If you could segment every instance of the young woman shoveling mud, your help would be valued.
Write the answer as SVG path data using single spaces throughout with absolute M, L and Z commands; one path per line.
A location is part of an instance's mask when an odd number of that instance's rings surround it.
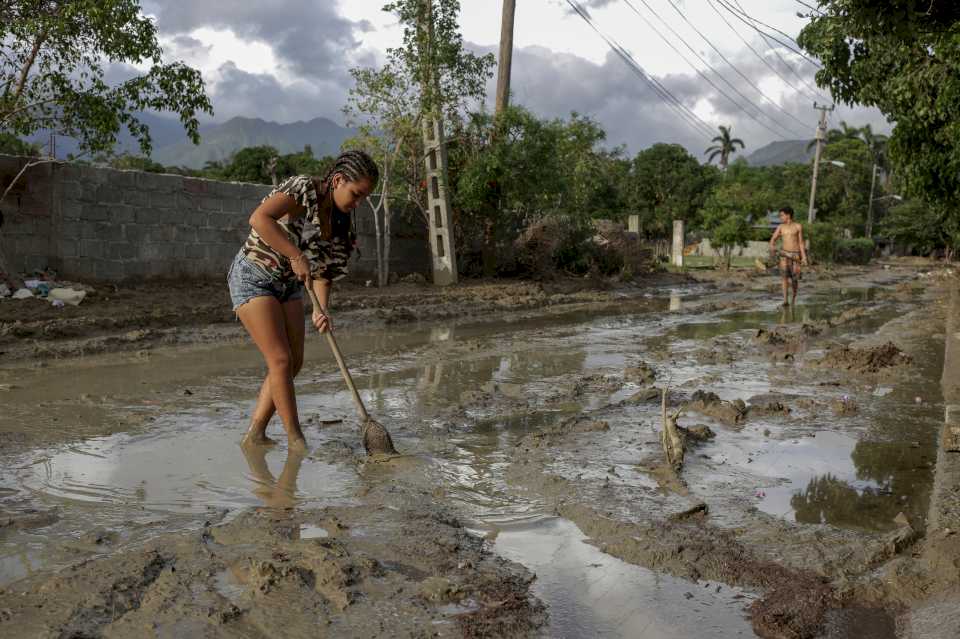
M 333 282 L 347 275 L 347 263 L 355 242 L 351 213 L 361 201 L 371 193 L 379 177 L 378 167 L 367 154 L 360 151 L 349 151 L 340 155 L 326 175 L 321 178 L 303 175 L 291 177 L 273 190 L 250 216 L 251 232 L 229 269 L 228 282 L 234 310 L 262 354 L 268 367 L 243 445 L 248 446 L 275 444 L 266 434 L 266 428 L 275 411 L 280 415 L 291 449 L 307 450 L 299 419 L 293 381 L 303 363 L 305 330 L 304 313 L 304 285 L 310 287 L 318 302 L 313 308 L 312 325 L 323 334 L 333 328 L 327 309 Z

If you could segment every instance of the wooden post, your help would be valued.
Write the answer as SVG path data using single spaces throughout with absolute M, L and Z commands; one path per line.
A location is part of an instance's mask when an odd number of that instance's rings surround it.
M 501 38 L 498 65 L 498 76 L 495 115 L 500 116 L 509 104 L 509 98 L 512 60 L 514 21 L 516 5 L 515 0 L 504 0 L 502 11 Z
M 433 25 L 432 0 L 423 0 L 425 4 L 424 20 L 421 24 L 421 46 L 426 50 L 420 55 L 427 65 L 422 71 L 422 90 L 427 108 L 422 121 L 422 132 L 427 199 L 427 213 L 432 262 L 433 283 L 440 286 L 458 283 L 458 278 L 448 185 L 448 164 L 441 108 L 436 102 L 436 78 L 432 67 Z
M 824 106 L 820 106 L 814 103 L 814 108 L 821 112 L 818 126 L 816 134 L 816 147 L 812 177 L 811 190 L 808 212 L 808 223 L 815 223 L 816 215 L 815 202 L 817 186 L 819 166 L 821 160 L 822 148 L 825 141 L 827 126 L 827 113 L 834 110 L 833 106 L 828 107 Z
M 684 263 L 684 256 L 683 254 L 685 238 L 685 225 L 683 220 L 674 220 L 673 225 L 673 232 L 671 256 L 671 265 L 682 268 Z

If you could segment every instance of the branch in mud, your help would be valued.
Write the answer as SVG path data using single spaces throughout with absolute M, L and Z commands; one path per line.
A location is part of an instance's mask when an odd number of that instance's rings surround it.
M 662 392 L 662 422 L 661 441 L 668 465 L 677 473 L 682 469 L 686 448 L 686 438 L 677 425 L 677 420 L 683 411 L 683 407 L 679 408 L 673 415 L 669 415 L 667 409 L 667 394 L 668 390 L 665 386 Z

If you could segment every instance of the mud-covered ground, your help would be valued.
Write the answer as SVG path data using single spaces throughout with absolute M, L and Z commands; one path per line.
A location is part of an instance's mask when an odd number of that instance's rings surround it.
M 866 269 L 849 268 L 808 274 L 797 309 L 779 309 L 778 280 L 769 274 L 704 272 L 632 284 L 489 282 L 440 292 L 410 283 L 386 292 L 347 289 L 337 296 L 339 336 L 371 412 L 392 431 L 401 457 L 372 461 L 363 458 L 350 399 L 321 340 L 310 340 L 297 392 L 312 451 L 302 458 L 284 448 L 243 452 L 237 445 L 263 369 L 213 287 L 182 308 L 185 289 L 99 292 L 78 309 L 46 309 L 28 321 L 0 302 L 3 366 L 0 370 L 0 631 L 5 636 L 210 637 L 325 636 L 895 637 L 906 636 L 901 613 L 926 602 L 956 600 L 956 584 L 913 560 L 924 534 L 944 407 L 940 391 L 948 270 L 926 262 L 893 262 Z M 661 443 L 663 390 L 688 448 L 680 470 L 666 467 Z

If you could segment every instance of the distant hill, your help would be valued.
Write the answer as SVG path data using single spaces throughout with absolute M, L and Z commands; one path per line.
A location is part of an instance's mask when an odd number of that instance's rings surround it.
M 343 141 L 355 134 L 353 130 L 345 128 L 326 118 L 316 118 L 306 122 L 300 121 L 287 124 L 280 124 L 256 118 L 235 117 L 222 124 L 201 127 L 201 144 L 195 147 L 181 132 L 179 142 L 162 146 L 157 144 L 152 155 L 154 160 L 168 166 L 184 166 L 192 168 L 202 168 L 207 161 L 220 161 L 226 159 L 237 150 L 251 146 L 269 145 L 274 147 L 282 154 L 302 151 L 305 145 L 310 145 L 316 157 L 338 154 Z
M 152 159 L 166 166 L 182 166 L 199 169 L 208 161 L 224 160 L 237 150 L 250 146 L 271 145 L 283 154 L 302 151 L 305 145 L 311 145 L 315 157 L 337 154 L 344 140 L 354 135 L 356 131 L 340 126 L 327 118 L 316 118 L 306 122 L 300 121 L 287 124 L 281 124 L 256 118 L 235 117 L 221 124 L 206 125 L 200 128 L 201 144 L 196 146 L 188 140 L 180 121 L 146 113 L 139 113 L 138 118 L 149 127 L 153 143 Z M 78 143 L 74 140 L 64 136 L 57 136 L 57 156 L 61 158 L 77 153 Z M 125 130 L 120 136 L 116 152 L 140 155 L 139 146 Z M 29 139 L 46 149 L 49 142 L 49 132 L 40 131 Z
M 137 115 L 138 119 L 149 127 L 153 144 L 154 154 L 163 147 L 187 140 L 183 127 L 178 120 L 155 115 L 143 112 Z M 78 141 L 58 134 L 56 141 L 56 153 L 58 158 L 65 158 L 70 154 L 76 155 L 78 151 Z M 129 153 L 135 155 L 141 155 L 139 145 L 124 128 L 120 133 L 117 148 L 117 153 Z M 49 130 L 40 130 L 27 140 L 39 144 L 46 152 L 49 144 Z
M 774 166 L 789 163 L 798 163 L 805 164 L 810 162 L 814 155 L 814 149 L 807 150 L 810 140 L 790 140 L 786 141 L 776 141 L 758 149 L 745 158 L 751 166 Z

